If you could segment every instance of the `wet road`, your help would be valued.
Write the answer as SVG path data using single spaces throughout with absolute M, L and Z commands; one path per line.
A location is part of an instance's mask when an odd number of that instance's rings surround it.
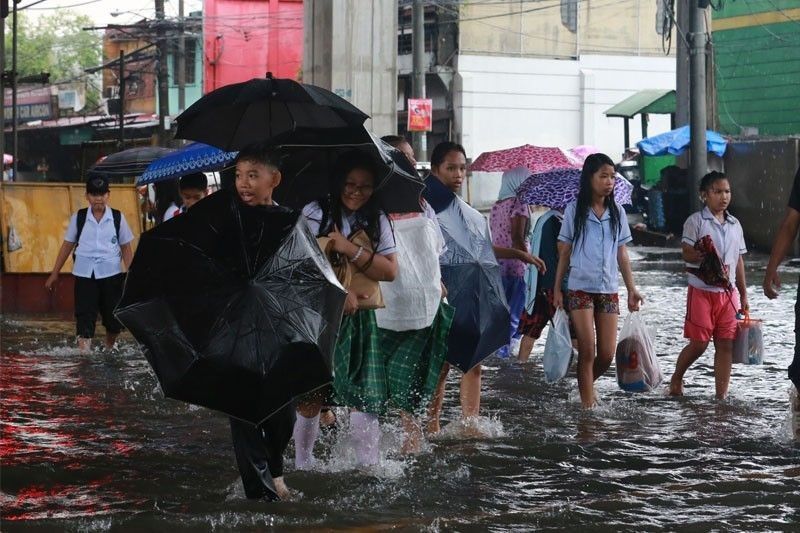
M 800 450 L 789 405 L 785 369 L 792 357 L 793 303 L 799 267 L 786 268 L 782 299 L 768 302 L 759 291 L 765 257 L 751 258 L 748 273 L 752 314 L 765 319 L 765 365 L 734 367 L 729 401 L 714 401 L 711 352 L 686 374 L 686 398 L 668 399 L 662 390 L 633 396 L 619 390 L 612 371 L 597 383 L 603 406 L 589 413 L 579 409 L 574 376 L 555 385 L 545 385 L 540 365 L 543 340 L 536 347 L 532 364 L 522 366 L 496 359 L 487 360 L 484 396 L 485 429 L 494 436 L 479 441 L 461 438 L 449 429 L 414 460 L 397 455 L 400 439 L 390 418 L 385 421 L 382 446 L 385 460 L 373 471 L 352 470 L 345 427 L 338 443 L 326 438 L 316 451 L 327 458 L 316 472 L 295 472 L 287 460 L 287 483 L 304 494 L 297 501 L 273 504 L 246 501 L 239 485 L 225 416 L 162 398 L 148 366 L 130 337 L 123 337 L 121 353 L 81 356 L 71 347 L 72 323 L 4 317 L 0 381 L 2 388 L 2 530 L 238 530 L 321 530 L 331 528 L 386 528 L 435 531 L 585 530 L 790 531 L 800 530 Z M 656 347 L 667 378 L 683 345 L 682 328 L 685 282 L 676 250 L 633 248 L 636 283 L 647 299 L 645 319 L 657 329 Z M 458 417 L 456 374 L 452 374 L 444 419 Z

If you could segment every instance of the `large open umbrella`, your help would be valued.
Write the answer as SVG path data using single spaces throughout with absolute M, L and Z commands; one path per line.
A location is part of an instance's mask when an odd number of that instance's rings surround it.
M 494 254 L 485 219 L 451 191 L 443 186 L 436 177 L 430 176 L 426 181 L 425 198 L 435 210 L 446 244 L 446 251 L 440 258 L 442 280 L 448 292 L 448 302 L 455 307 L 455 314 L 448 342 L 448 362 L 466 372 L 510 341 L 509 330 L 510 315 L 502 284 L 499 265 Z
M 87 177 L 91 178 L 98 177 L 102 177 L 109 180 L 116 178 L 131 177 L 141 175 L 152 162 L 172 152 L 172 149 L 150 146 L 145 147 L 137 147 L 124 150 L 105 157 L 88 170 Z
M 361 143 L 345 144 L 334 146 L 284 145 L 280 146 L 285 155 L 282 165 L 283 182 L 276 190 L 275 197 L 280 204 L 300 208 L 309 202 L 322 198 L 331 192 L 331 171 L 337 158 L 343 153 L 354 150 L 361 151 L 372 159 L 377 173 L 377 181 L 374 193 L 377 197 L 382 208 L 389 213 L 416 212 L 421 211 L 419 200 L 424 184 L 406 155 L 371 133 L 367 133 L 367 141 Z
M 228 85 L 215 90 L 200 98 L 176 119 L 178 124 L 176 137 L 203 142 L 226 151 L 235 151 L 255 142 L 263 142 L 273 144 L 307 144 L 311 145 L 365 142 L 365 130 L 361 127 L 368 116 L 349 102 L 326 89 L 288 79 L 273 78 L 269 73 L 266 78 L 255 78 L 245 82 Z
M 540 205 L 563 211 L 568 204 L 577 199 L 580 185 L 581 169 L 562 169 L 533 175 L 526 180 L 517 190 L 517 197 L 524 203 L 531 205 Z M 617 173 L 614 188 L 614 194 L 616 202 L 623 205 L 631 205 L 632 184 Z
M 685 151 L 689 146 L 691 141 L 690 134 L 690 128 L 688 125 L 673 130 L 644 139 L 636 144 L 643 154 L 656 156 L 670 154 L 675 155 L 679 155 Z M 726 151 L 727 143 L 724 137 L 718 133 L 711 130 L 706 130 L 706 143 L 708 151 L 722 157 Z
M 221 170 L 233 164 L 239 152 L 226 152 L 218 148 L 199 142 L 194 142 L 187 145 L 151 162 L 137 180 L 136 185 L 144 185 L 170 179 L 175 179 L 193 172 L 209 172 Z
M 197 203 L 190 211 L 143 234 L 134 258 L 116 315 L 140 342 L 166 396 L 224 412 L 257 425 L 298 396 L 322 386 L 331 380 L 330 363 L 346 295 L 298 212 L 279 207 L 249 207 L 236 200 L 233 193 L 222 190 Z
M 559 168 L 572 168 L 579 165 L 568 157 L 560 148 L 552 147 L 543 147 L 526 144 L 518 147 L 482 153 L 470 166 L 470 171 L 501 172 L 518 167 L 528 168 L 533 173 L 539 173 Z

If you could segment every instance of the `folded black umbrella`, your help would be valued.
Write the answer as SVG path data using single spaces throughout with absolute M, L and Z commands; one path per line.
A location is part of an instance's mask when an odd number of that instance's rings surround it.
M 429 176 L 426 181 L 425 198 L 435 210 L 445 240 L 446 250 L 440 259 L 443 283 L 447 290 L 447 301 L 456 309 L 453 324 L 450 331 L 447 361 L 466 372 L 503 346 L 509 343 L 509 331 L 510 315 L 503 288 L 499 265 L 495 257 L 484 217 L 449 190 L 435 176 Z
M 363 142 L 367 141 L 363 124 L 368 116 L 349 102 L 326 89 L 288 79 L 273 78 L 269 72 L 266 78 L 255 78 L 245 82 L 228 85 L 215 90 L 200 98 L 176 119 L 178 124 L 176 137 L 203 142 L 227 151 L 240 150 L 250 144 L 258 142 L 273 144 L 307 144 L 312 145 Z
M 246 207 L 229 191 L 220 191 L 206 198 L 181 215 L 143 234 L 132 264 L 116 315 L 140 342 L 166 396 L 224 412 L 233 417 L 258 424 L 292 400 L 331 381 L 331 358 L 346 295 L 298 212 L 283 207 Z
M 141 175 L 153 161 L 162 157 L 174 151 L 173 149 L 151 146 L 131 148 L 109 155 L 97 163 L 87 171 L 87 177 L 92 178 L 101 177 L 110 181 L 125 177 L 132 177 Z
M 377 175 L 376 186 L 373 194 L 377 196 L 381 207 L 388 213 L 417 212 L 421 211 L 419 199 L 425 185 L 406 155 L 372 134 L 366 132 L 367 141 L 352 144 L 342 143 L 334 146 L 316 145 L 280 145 L 284 158 L 281 165 L 283 177 L 282 183 L 275 191 L 275 198 L 280 204 L 300 208 L 312 201 L 323 197 L 331 192 L 331 172 L 338 157 L 347 152 L 355 150 L 362 152 L 372 159 Z

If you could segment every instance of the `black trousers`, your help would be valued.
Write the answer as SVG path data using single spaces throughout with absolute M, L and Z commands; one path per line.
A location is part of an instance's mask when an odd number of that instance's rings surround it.
M 89 278 L 75 276 L 74 297 L 77 336 L 84 338 L 93 338 L 95 333 L 95 323 L 99 312 L 102 318 L 102 323 L 107 333 L 118 334 L 123 330 L 122 325 L 116 320 L 113 313 L 121 297 L 124 285 L 125 274 L 121 273 L 110 277 L 97 279 L 93 276 Z
M 290 403 L 258 426 L 232 418 L 230 420 L 233 444 L 237 464 L 247 498 L 254 499 L 267 498 L 271 500 L 279 499 L 272 479 L 283 475 L 283 454 L 292 436 L 295 420 L 295 406 Z
M 795 305 L 795 343 L 793 360 L 788 369 L 788 377 L 794 383 L 800 393 L 800 284 L 799 282 L 798 287 L 797 297 Z

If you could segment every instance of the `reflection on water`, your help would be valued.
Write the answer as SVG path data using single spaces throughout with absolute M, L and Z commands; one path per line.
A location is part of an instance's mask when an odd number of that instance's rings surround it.
M 783 300 L 768 302 L 757 288 L 765 260 L 754 260 L 749 273 L 752 313 L 765 319 L 765 365 L 734 367 L 729 401 L 714 401 L 712 356 L 709 352 L 687 373 L 685 398 L 672 399 L 659 392 L 633 396 L 618 389 L 612 372 L 597 383 L 603 406 L 587 413 L 576 402 L 574 377 L 553 386 L 545 385 L 540 366 L 541 342 L 531 363 L 523 366 L 495 359 L 486 362 L 483 422 L 493 438 L 482 440 L 461 439 L 455 425 L 427 446 L 427 452 L 411 460 L 397 456 L 401 437 L 388 420 L 383 430 L 384 461 L 374 471 L 353 471 L 348 455 L 346 428 L 322 441 L 317 453 L 327 457 L 316 472 L 294 472 L 288 460 L 286 481 L 303 494 L 297 501 L 274 504 L 247 501 L 243 496 L 230 447 L 227 419 L 220 415 L 163 398 L 146 363 L 129 337 L 123 337 L 122 353 L 81 356 L 71 347 L 71 323 L 4 317 L 0 384 L 2 388 L 2 487 L 1 500 L 4 531 L 28 526 L 37 529 L 161 529 L 171 523 L 185 529 L 306 529 L 391 527 L 403 530 L 492 530 L 600 528 L 639 530 L 793 530 L 800 524 L 800 446 L 793 436 L 799 422 L 790 416 L 785 369 L 791 359 L 793 338 L 792 301 L 799 269 L 793 265 L 786 273 Z M 638 248 L 635 271 L 646 301 L 647 323 L 657 329 L 657 348 L 667 377 L 683 344 L 682 327 L 685 284 L 677 251 Z M 458 414 L 456 377 L 453 373 L 444 419 L 453 420 Z

